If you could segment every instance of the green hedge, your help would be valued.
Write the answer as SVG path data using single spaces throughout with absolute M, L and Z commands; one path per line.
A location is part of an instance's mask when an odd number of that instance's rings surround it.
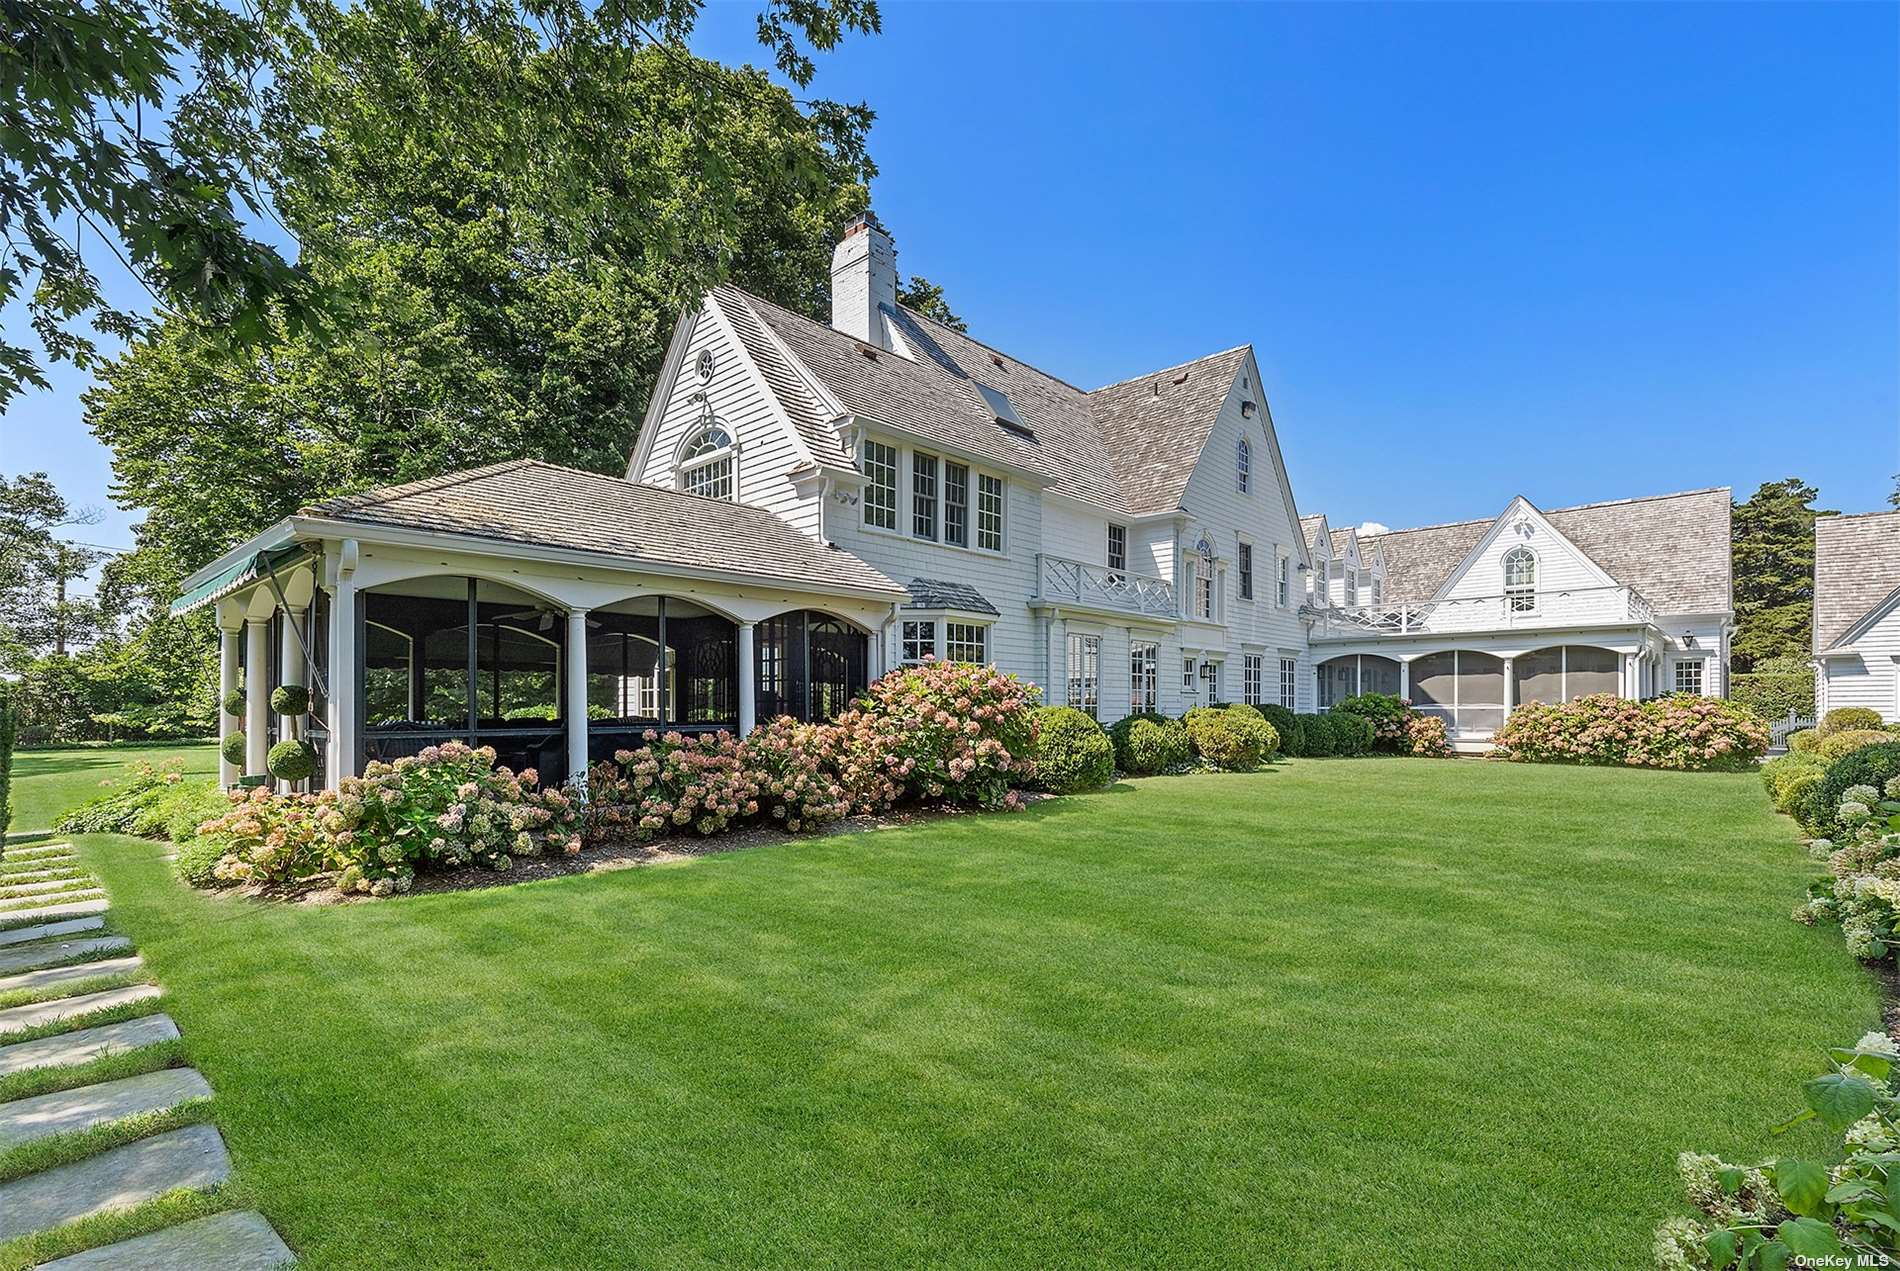
M 0 846 L 4 841 L 4 834 L 10 825 L 11 811 L 10 796 L 11 770 L 17 727 L 17 720 L 11 683 L 0 681 Z
M 1755 672 L 1733 674 L 1730 679 L 1730 700 L 1750 708 L 1771 721 L 1792 716 L 1812 719 L 1815 707 L 1814 678 L 1811 671 L 1798 672 Z

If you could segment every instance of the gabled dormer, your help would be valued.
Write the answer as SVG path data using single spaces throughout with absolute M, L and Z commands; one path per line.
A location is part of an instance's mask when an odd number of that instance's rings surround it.
M 1498 609 L 1501 613 L 1521 617 L 1542 612 L 1554 597 L 1569 600 L 1586 595 L 1609 596 L 1623 584 L 1557 528 L 1538 508 L 1519 495 L 1504 509 L 1441 584 L 1431 600 Z

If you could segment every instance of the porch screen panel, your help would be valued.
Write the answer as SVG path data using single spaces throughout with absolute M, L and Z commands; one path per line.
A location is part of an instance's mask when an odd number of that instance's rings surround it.
M 778 615 L 758 623 L 755 629 L 755 651 L 756 717 L 762 724 L 783 715 L 803 717 L 805 702 L 806 620 L 802 611 Z
M 1318 709 L 1324 710 L 1353 695 L 1357 661 L 1356 656 L 1349 655 L 1325 661 L 1318 668 Z
M 1395 660 L 1376 655 L 1364 655 L 1361 664 L 1361 676 L 1362 692 L 1377 693 L 1395 696 L 1399 695 L 1399 665 Z
M 1562 701 L 1562 668 L 1563 650 L 1559 648 L 1547 648 L 1519 656 L 1514 660 L 1515 700 L 1519 704 L 1535 702 L 1554 705 Z
M 1504 718 L 1504 670 L 1502 660 L 1496 656 L 1465 650 L 1457 653 L 1458 696 L 1457 727 L 1462 732 L 1494 731 L 1502 725 Z
M 866 685 L 867 641 L 865 636 L 841 621 L 823 614 L 808 614 L 810 695 L 809 718 L 813 720 L 830 720 L 840 714 Z
M 1420 708 L 1431 708 L 1433 712 L 1450 720 L 1452 707 L 1456 699 L 1456 655 L 1451 652 L 1438 652 L 1420 656 L 1411 663 L 1409 687 L 1414 705 Z
M 670 724 L 735 728 L 737 720 L 737 692 L 736 625 L 689 602 L 668 598 L 665 607 L 665 642 L 673 664 L 672 687 L 666 706 Z
M 658 624 L 657 615 L 603 613 L 589 616 L 588 657 L 588 698 L 590 723 L 621 723 L 645 726 L 659 724 Z
M 566 616 L 520 601 L 484 601 L 478 604 L 475 646 L 476 680 L 476 744 L 494 747 L 497 763 L 515 770 L 533 768 L 544 781 L 558 781 L 566 771 L 566 747 L 562 729 L 561 674 L 566 627 Z
M 1620 694 L 1622 688 L 1619 663 L 1621 656 L 1612 651 L 1588 646 L 1568 646 L 1567 651 L 1568 666 L 1567 677 L 1567 694 L 1572 699 L 1586 695 L 1603 693 Z

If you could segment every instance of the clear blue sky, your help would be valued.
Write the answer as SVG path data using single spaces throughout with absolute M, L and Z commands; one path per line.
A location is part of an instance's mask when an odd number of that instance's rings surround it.
M 940 282 L 976 336 L 1090 388 L 1245 341 L 1255 345 L 1301 510 L 1399 526 L 1496 513 L 1517 492 L 1544 506 L 1803 476 L 1842 511 L 1882 508 L 1900 456 L 1900 15 L 1895 5 L 1091 6 L 885 3 L 885 33 L 823 58 L 815 92 L 874 105 L 875 206 L 898 241 L 900 269 Z M 0 472 L 45 467 L 82 500 L 106 501 L 107 459 L 79 424 L 78 375 L 0 418 Z M 725 61 L 758 60 L 749 2 L 709 6 L 695 47 Z M 122 542 L 131 514 L 114 511 L 97 541 Z

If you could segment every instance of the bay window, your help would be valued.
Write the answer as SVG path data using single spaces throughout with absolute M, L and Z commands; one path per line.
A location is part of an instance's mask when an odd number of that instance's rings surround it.
M 987 664 L 987 625 L 956 622 L 946 622 L 944 644 L 946 661 L 980 664 Z

